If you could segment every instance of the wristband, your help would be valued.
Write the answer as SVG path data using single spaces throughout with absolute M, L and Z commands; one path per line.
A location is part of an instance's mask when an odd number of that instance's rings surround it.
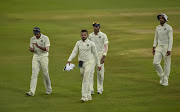
M 105 52 L 102 54 L 106 56 L 108 54 Z

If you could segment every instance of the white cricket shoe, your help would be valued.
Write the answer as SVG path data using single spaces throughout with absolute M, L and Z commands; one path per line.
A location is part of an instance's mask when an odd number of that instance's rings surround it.
M 97 94 L 102 94 L 102 91 L 98 91 Z
M 164 77 L 161 77 L 160 80 L 160 82 L 158 83 L 163 84 L 164 80 Z
M 91 95 L 89 96 L 88 94 L 88 100 L 92 100 L 92 96 Z
M 162 85 L 164 86 L 168 86 L 168 80 L 167 80 L 163 82 Z
M 29 96 L 34 96 L 32 92 L 30 91 L 25 94 Z
M 92 97 L 89 97 L 88 100 L 92 100 Z
M 52 93 L 50 92 L 46 92 L 46 95 L 50 95 Z
M 88 100 L 88 98 L 84 97 L 82 97 L 81 100 L 83 102 L 87 102 Z
M 166 76 L 164 76 L 162 85 L 164 86 L 168 86 L 168 77 Z
M 91 95 L 94 95 L 94 91 L 91 91 Z

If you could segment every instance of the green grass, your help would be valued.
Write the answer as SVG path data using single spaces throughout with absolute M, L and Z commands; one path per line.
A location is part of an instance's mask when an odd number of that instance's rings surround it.
M 130 0 L 126 1 L 122 0 L 89 0 L 46 0 L 42 1 L 32 0 L 5 0 L 0 2 L 0 76 L 0 112 L 85 112 L 156 112 L 179 112 L 180 108 L 180 74 L 179 66 L 180 58 L 180 37 L 180 24 L 179 20 L 180 16 L 180 0 L 153 0 L 149 1 L 139 0 Z M 76 67 L 72 72 L 63 72 L 62 70 L 75 44 L 80 38 L 80 29 L 86 29 L 90 32 L 93 32 L 92 23 L 93 21 L 97 21 L 101 23 L 101 31 L 106 33 L 110 42 L 109 45 L 109 51 L 106 60 L 105 69 L 106 67 L 105 78 L 104 93 L 101 95 L 93 94 L 93 100 L 86 103 L 80 103 L 81 93 L 81 80 L 78 67 Z M 170 78 L 168 87 L 163 87 L 158 84 L 159 79 L 152 65 L 153 57 L 151 53 L 155 27 L 159 24 L 156 18 L 156 15 L 163 12 L 169 16 L 169 24 L 173 27 L 174 33 L 174 40 L 172 56 L 172 64 Z M 28 48 L 30 39 L 33 35 L 31 30 L 38 25 L 44 34 L 49 36 L 51 43 L 49 61 L 50 76 L 52 83 L 53 92 L 50 96 L 45 95 L 45 88 L 43 82 L 42 73 L 40 72 L 38 79 L 38 83 L 36 93 L 34 97 L 27 97 L 25 94 L 29 89 L 31 74 L 31 67 L 32 53 L 29 52 Z M 77 57 L 76 57 L 73 61 L 77 66 Z

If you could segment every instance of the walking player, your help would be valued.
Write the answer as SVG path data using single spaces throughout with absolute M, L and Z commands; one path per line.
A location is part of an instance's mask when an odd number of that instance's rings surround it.
M 49 61 L 48 59 L 50 42 L 48 37 L 45 35 L 41 34 L 40 29 L 37 27 L 36 26 L 33 30 L 35 36 L 33 36 L 30 40 L 30 45 L 29 50 L 33 53 L 34 53 L 32 61 L 32 73 L 30 87 L 30 91 L 25 94 L 29 96 L 34 96 L 36 88 L 38 75 L 40 70 L 41 68 L 43 73 L 44 82 L 46 89 L 46 93 L 47 95 L 51 94 L 52 90 L 51 83 L 49 75 L 48 66 Z
M 93 31 L 90 35 L 89 33 L 89 39 L 93 42 L 94 42 L 96 47 L 99 59 L 102 59 L 100 60 L 101 66 L 101 71 L 97 71 L 97 92 L 98 94 L 102 94 L 103 90 L 104 73 L 105 72 L 104 65 L 105 58 L 107 54 L 108 50 L 108 39 L 105 33 L 101 32 L 100 29 L 100 24 L 98 22 L 94 22 L 93 25 L 94 29 L 94 33 Z M 94 61 L 93 67 L 91 71 L 90 78 L 90 82 L 91 94 L 94 94 L 94 87 L 93 89 L 94 81 L 94 75 L 95 63 Z
M 89 83 L 90 70 L 91 70 L 93 62 L 93 56 L 94 56 L 97 63 L 96 63 L 98 67 L 99 72 L 101 69 L 99 59 L 97 53 L 96 48 L 93 42 L 91 42 L 88 38 L 87 40 L 88 35 L 88 31 L 86 30 L 82 30 L 81 33 L 81 39 L 83 39 L 76 42 L 78 43 L 76 43 L 74 48 L 68 60 L 69 65 L 74 58 L 77 54 L 79 50 L 78 60 L 79 62 L 80 72 L 82 79 L 82 96 L 81 101 L 84 102 L 89 101 L 87 100 L 92 100 L 90 88 Z
M 163 14 L 158 15 L 157 18 L 160 22 L 160 26 L 159 24 L 156 28 L 153 47 L 153 52 L 152 52 L 154 56 L 153 64 L 155 69 L 157 73 L 160 77 L 160 84 L 162 84 L 164 86 L 168 86 L 168 81 L 170 72 L 171 58 L 171 53 L 173 42 L 173 34 L 172 27 L 165 22 L 168 22 L 167 17 L 168 19 L 167 15 Z M 160 64 L 162 59 L 163 56 L 164 62 L 164 72 Z M 158 43 L 158 45 L 156 44 Z M 157 48 L 156 46 L 157 45 Z

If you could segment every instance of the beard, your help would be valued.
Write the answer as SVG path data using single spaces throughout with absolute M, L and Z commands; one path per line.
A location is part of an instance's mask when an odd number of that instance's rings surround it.
M 83 37 L 82 40 L 84 41 L 88 38 L 85 37 Z

